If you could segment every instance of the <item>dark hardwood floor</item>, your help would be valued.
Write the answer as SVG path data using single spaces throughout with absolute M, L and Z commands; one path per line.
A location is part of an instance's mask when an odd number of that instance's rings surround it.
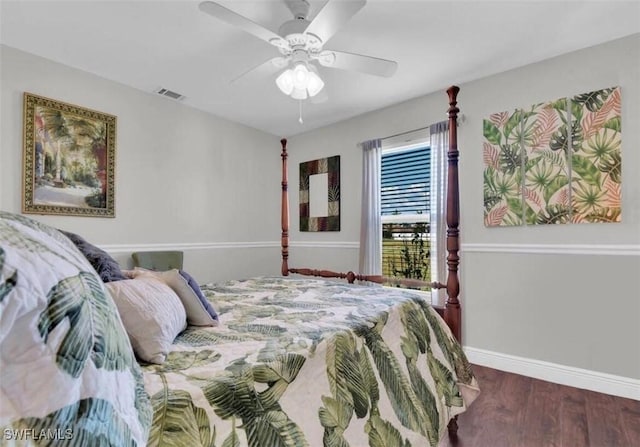
M 445 438 L 438 447 L 640 447 L 640 401 L 632 400 L 556 384 L 474 365 L 473 369 L 480 384 L 481 393 L 468 411 L 458 417 L 458 432 L 456 438 Z

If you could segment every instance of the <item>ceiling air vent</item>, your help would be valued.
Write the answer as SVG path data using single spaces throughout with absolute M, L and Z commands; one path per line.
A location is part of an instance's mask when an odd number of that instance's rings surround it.
M 165 88 L 158 88 L 155 92 L 160 95 L 168 97 L 172 99 L 180 101 L 184 98 L 184 95 L 178 93 L 167 89 Z

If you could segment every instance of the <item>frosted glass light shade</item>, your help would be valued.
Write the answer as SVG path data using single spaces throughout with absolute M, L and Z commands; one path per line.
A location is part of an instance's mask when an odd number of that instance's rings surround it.
M 307 98 L 307 91 L 306 89 L 302 89 L 294 88 L 290 96 L 294 99 L 296 99 L 303 100 Z
M 293 72 L 290 68 L 281 73 L 276 80 L 276 83 L 278 87 L 284 94 L 289 95 L 293 92 L 294 86 L 293 76 Z
M 307 84 L 307 88 L 309 96 L 312 97 L 319 93 L 322 89 L 324 87 L 324 83 L 320 77 L 314 72 L 309 72 L 309 79 Z
M 306 89 L 308 84 L 309 78 L 309 74 L 310 74 L 308 70 L 304 64 L 299 64 L 294 67 L 293 72 L 293 80 L 294 88 L 299 89 Z

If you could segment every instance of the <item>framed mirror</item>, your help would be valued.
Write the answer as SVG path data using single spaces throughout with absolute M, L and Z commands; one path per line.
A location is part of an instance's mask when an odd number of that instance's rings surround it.
M 318 232 L 323 231 L 340 231 L 340 155 L 321 159 L 300 163 L 300 196 L 299 201 L 300 231 Z

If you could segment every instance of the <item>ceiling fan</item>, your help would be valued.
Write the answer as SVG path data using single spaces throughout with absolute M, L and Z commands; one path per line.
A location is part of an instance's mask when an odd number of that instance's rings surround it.
M 281 91 L 292 98 L 302 100 L 316 95 L 324 88 L 324 83 L 320 77 L 314 63 L 327 67 L 361 72 L 384 77 L 391 77 L 397 69 L 397 62 L 389 60 L 339 51 L 323 49 L 324 44 L 354 15 L 366 4 L 366 0 L 329 0 L 312 20 L 308 19 L 310 5 L 307 0 L 284 0 L 294 17 L 280 26 L 277 34 L 241 15 L 213 1 L 204 1 L 199 4 L 200 10 L 218 19 L 235 26 L 263 40 L 276 47 L 281 55 L 264 62 L 235 78 L 232 82 L 252 72 L 288 68 L 277 77 L 276 82 Z

